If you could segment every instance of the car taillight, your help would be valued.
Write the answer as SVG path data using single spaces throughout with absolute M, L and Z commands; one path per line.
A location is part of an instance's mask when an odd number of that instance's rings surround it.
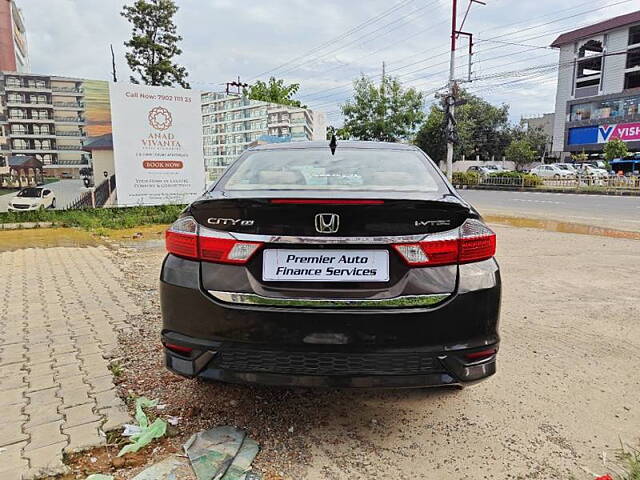
M 167 251 L 178 256 L 218 263 L 245 264 L 261 246 L 263 243 L 253 242 L 244 242 L 236 240 L 228 233 L 214 230 L 201 226 L 191 217 L 184 217 L 179 219 L 167 230 L 165 238 Z
M 184 257 L 198 259 L 198 223 L 191 217 L 183 217 L 175 221 L 165 234 L 165 242 L 167 251 L 179 256 Z
M 460 246 L 458 263 L 466 263 L 484 260 L 494 256 L 496 248 L 496 236 L 494 232 L 482 222 L 474 219 L 466 220 L 460 228 Z
M 393 244 L 394 248 L 409 266 L 432 266 L 474 262 L 491 258 L 495 254 L 496 242 L 495 233 L 479 220 L 468 218 L 462 226 L 457 229 L 430 235 L 424 240 L 418 243 L 406 244 Z

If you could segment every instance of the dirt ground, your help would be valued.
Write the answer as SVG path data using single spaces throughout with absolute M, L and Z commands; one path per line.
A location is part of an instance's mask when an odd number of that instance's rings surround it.
M 164 371 L 158 337 L 160 325 L 157 285 L 163 248 L 159 241 L 115 248 L 114 253 L 130 281 L 131 290 L 144 308 L 144 314 L 132 319 L 137 329 L 123 340 L 121 387 L 123 396 L 145 395 L 167 405 L 163 414 L 181 417 L 174 439 L 175 446 L 197 430 L 223 424 L 242 426 L 263 447 L 254 464 L 267 478 L 308 479 L 432 478 L 451 479 L 586 479 L 611 471 L 609 465 L 621 441 L 636 446 L 640 438 L 640 309 L 638 301 L 640 274 L 640 241 L 501 226 L 493 226 L 498 234 L 498 257 L 502 270 L 504 288 L 501 321 L 502 340 L 497 375 L 479 385 L 462 390 L 436 389 L 382 391 L 296 390 L 240 386 L 185 380 Z M 135 470 L 117 473 L 122 478 L 130 477 Z M 167 450 L 163 448 L 154 455 L 158 461 Z

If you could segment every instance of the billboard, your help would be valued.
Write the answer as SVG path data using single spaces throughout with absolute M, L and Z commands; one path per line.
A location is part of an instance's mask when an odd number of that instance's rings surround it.
M 640 123 L 634 123 L 595 125 L 568 129 L 568 145 L 595 144 L 603 144 L 612 139 L 617 138 L 626 142 L 631 142 L 640 141 Z
M 0 71 L 0 133 L 12 132 L 4 137 L 0 136 L 0 167 L 10 157 L 28 156 L 43 164 L 43 176 L 57 179 L 50 187 L 55 192 L 59 207 L 87 205 L 86 198 L 91 197 L 92 206 L 115 205 L 152 205 L 190 202 L 204 191 L 207 167 L 213 181 L 221 170 L 256 142 L 289 142 L 322 139 L 326 136 L 326 117 L 323 113 L 297 107 L 275 104 L 217 92 L 117 83 L 64 76 Z M 0 181 L 17 190 L 22 183 L 34 184 L 38 181 L 33 173 L 27 178 L 2 166 Z M 86 195 L 97 189 L 100 195 Z M 115 175 L 115 191 L 111 179 Z
M 203 155 L 200 92 L 192 90 L 162 87 L 153 87 L 121 83 L 110 83 L 109 88 L 115 169 L 117 181 L 118 205 L 157 205 L 171 203 L 189 203 L 200 195 L 205 187 L 205 173 Z

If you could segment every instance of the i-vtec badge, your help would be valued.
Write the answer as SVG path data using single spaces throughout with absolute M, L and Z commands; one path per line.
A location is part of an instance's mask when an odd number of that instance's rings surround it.
M 214 217 L 207 219 L 207 223 L 211 225 L 220 225 L 241 226 L 254 226 L 254 220 L 240 219 L 220 218 Z
M 415 222 L 415 226 L 417 227 L 434 226 L 450 226 L 452 221 L 448 220 L 416 220 Z

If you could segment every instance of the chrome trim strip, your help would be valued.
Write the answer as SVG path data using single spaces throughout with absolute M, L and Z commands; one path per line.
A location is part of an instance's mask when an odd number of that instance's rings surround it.
M 383 236 L 361 237 L 332 237 L 326 236 L 322 237 L 318 236 L 282 236 L 264 235 L 229 232 L 236 240 L 269 243 L 298 244 L 379 244 L 406 243 L 415 243 L 423 240 L 427 235 L 423 234 L 402 236 Z
M 395 308 L 420 307 L 432 306 L 441 302 L 448 298 L 452 294 L 408 295 L 385 299 L 339 299 L 295 298 L 281 298 L 269 297 L 248 293 L 239 293 L 209 290 L 208 292 L 216 299 L 223 302 L 248 305 L 294 307 L 320 307 L 353 308 L 372 307 Z

